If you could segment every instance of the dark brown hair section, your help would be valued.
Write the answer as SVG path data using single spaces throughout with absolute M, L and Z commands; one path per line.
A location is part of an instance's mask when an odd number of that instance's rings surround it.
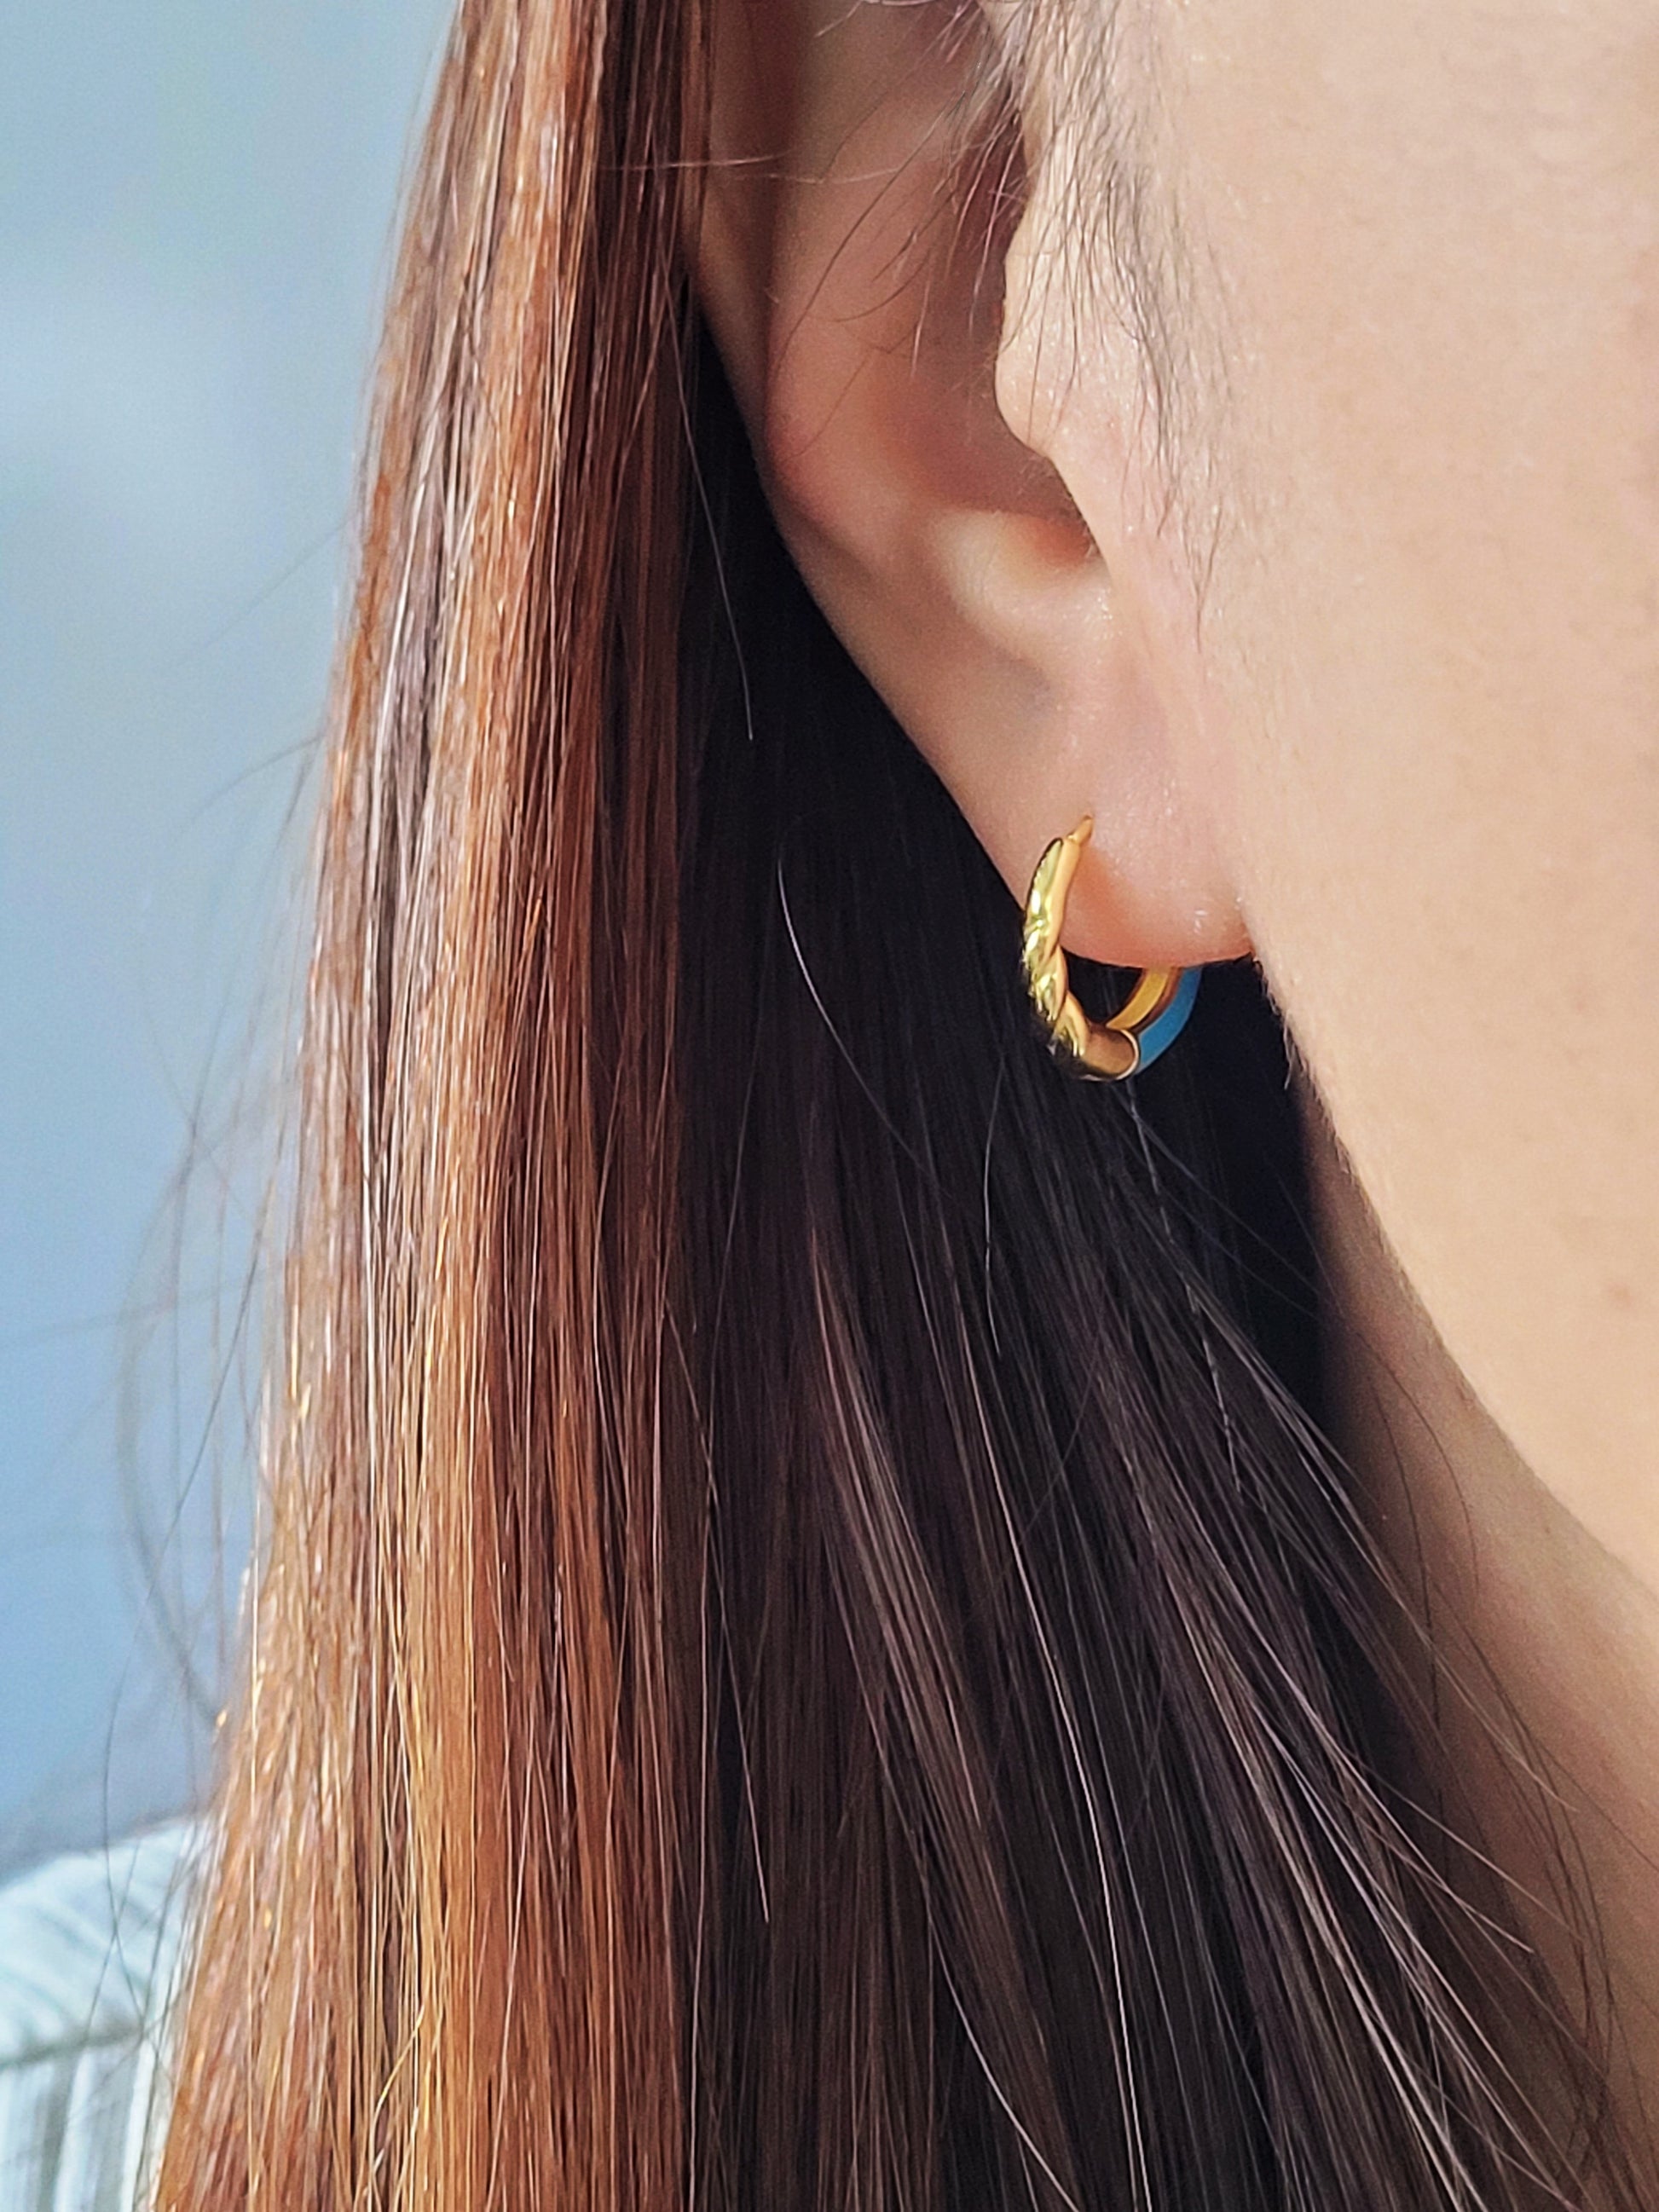
M 828 635 L 781 549 L 684 277 L 701 145 L 704 0 L 465 0 L 444 75 L 397 283 L 365 495 L 361 579 L 341 676 L 303 1060 L 297 1206 L 270 1410 L 270 1528 L 215 1869 L 202 1908 L 160 2192 L 166 2212 L 951 2212 L 1018 2205 L 1220 2212 L 1580 2204 L 1595 2142 L 1593 2087 L 1540 2115 L 1510 2078 L 1516 2051 L 1542 2044 L 1582 2076 L 1502 1906 L 1409 1795 L 1408 1717 L 1376 1626 L 1387 1602 L 1340 1471 L 1320 1444 L 1293 1126 L 1273 1018 L 1247 975 L 1214 978 L 1181 1053 L 1121 1093 L 1070 1085 L 1036 1047 L 1014 987 L 1017 918 L 956 813 Z

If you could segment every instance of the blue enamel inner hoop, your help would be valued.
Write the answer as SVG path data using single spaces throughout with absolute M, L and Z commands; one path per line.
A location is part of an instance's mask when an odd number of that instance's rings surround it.
M 1136 1073 L 1143 1072 L 1177 1039 L 1187 1023 L 1195 1000 L 1203 969 L 1197 965 L 1183 969 L 1169 1006 L 1139 1033 L 1139 1058 Z

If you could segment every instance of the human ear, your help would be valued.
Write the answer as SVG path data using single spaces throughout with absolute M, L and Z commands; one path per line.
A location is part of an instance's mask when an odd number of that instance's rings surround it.
M 784 539 L 843 642 L 945 781 L 1017 896 L 1046 843 L 1091 814 L 1097 826 L 1068 907 L 1066 942 L 1074 951 L 1127 965 L 1177 965 L 1231 957 L 1248 950 L 1195 696 L 1192 639 L 1168 615 L 1178 556 L 1095 440 L 1090 483 L 1069 485 L 1036 447 L 1030 324 L 1016 346 L 1004 339 L 1006 264 L 1021 216 L 1021 155 L 979 14 L 957 0 L 717 0 L 710 177 L 698 263 L 701 295 L 749 428 Z

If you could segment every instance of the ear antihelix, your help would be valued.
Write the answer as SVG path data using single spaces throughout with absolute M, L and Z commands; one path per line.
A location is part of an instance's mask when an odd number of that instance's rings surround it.
M 1117 1081 L 1132 1076 L 1152 1064 L 1181 1035 L 1195 1000 L 1201 971 L 1198 967 L 1145 969 L 1123 1006 L 1104 1024 L 1090 1020 L 1070 990 L 1067 963 L 1061 942 L 1067 896 L 1081 856 L 1093 832 L 1092 817 L 1085 817 L 1073 831 L 1050 842 L 1039 860 L 1027 896 L 1022 945 L 1022 962 L 1026 984 L 1056 1059 L 1071 1072 L 1086 1079 Z

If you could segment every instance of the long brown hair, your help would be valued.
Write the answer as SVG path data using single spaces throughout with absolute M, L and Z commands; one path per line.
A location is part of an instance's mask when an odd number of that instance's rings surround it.
M 1595 2085 L 1496 1896 L 1412 1780 L 1402 1689 L 1385 1657 L 1387 1595 L 1340 1468 L 1319 1441 L 1311 1276 L 1277 1027 L 1249 973 L 1218 978 L 1183 1050 L 1127 1094 L 1071 1088 L 1035 1048 L 1014 988 L 1016 916 L 951 807 L 830 637 L 783 554 L 686 282 L 703 131 L 707 0 L 465 0 L 442 77 L 396 283 L 364 494 L 360 578 L 340 676 L 304 1045 L 296 1207 L 269 1405 L 269 1524 L 214 1864 L 201 1909 L 159 2196 L 168 2212 L 381 2208 L 916 2212 L 1021 2204 L 1220 2211 L 1578 2204 L 1597 2135 Z M 1514 2066 L 1541 2039 L 1577 2100 L 1534 2112 Z

